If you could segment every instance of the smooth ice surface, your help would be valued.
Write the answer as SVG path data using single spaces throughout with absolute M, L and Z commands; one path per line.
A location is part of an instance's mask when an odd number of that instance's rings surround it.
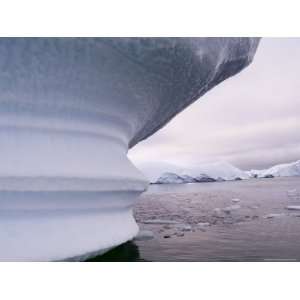
M 139 194 L 147 188 L 148 182 L 139 170 L 134 167 L 127 157 L 128 149 L 155 132 L 182 110 L 220 82 L 242 70 L 252 61 L 259 39 L 251 38 L 0 38 L 0 45 L 0 216 L 0 260 L 57 260 L 82 257 L 110 248 L 133 238 L 138 230 L 132 215 L 132 208 Z

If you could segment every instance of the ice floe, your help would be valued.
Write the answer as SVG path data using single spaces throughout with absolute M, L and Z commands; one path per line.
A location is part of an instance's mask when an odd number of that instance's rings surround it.
M 300 205 L 290 205 L 286 207 L 286 209 L 291 210 L 299 210 L 300 212 Z

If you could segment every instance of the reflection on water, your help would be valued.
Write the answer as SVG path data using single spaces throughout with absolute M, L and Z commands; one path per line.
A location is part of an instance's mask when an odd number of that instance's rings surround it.
M 129 241 L 111 250 L 103 255 L 100 255 L 93 258 L 87 260 L 87 261 L 92 262 L 122 262 L 141 261 L 145 261 L 140 258 L 140 254 L 137 245 L 133 243 L 135 242 Z

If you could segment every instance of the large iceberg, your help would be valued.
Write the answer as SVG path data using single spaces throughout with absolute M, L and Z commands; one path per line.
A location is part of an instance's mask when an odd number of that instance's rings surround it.
M 185 174 L 181 175 L 179 175 L 175 173 L 165 172 L 154 182 L 152 183 L 159 184 L 181 184 L 190 183 L 209 182 L 213 182 L 217 181 L 216 179 L 212 178 L 205 174 L 201 174 L 195 177 Z
M 183 171 L 193 177 L 194 177 L 201 173 L 207 174 L 208 176 L 213 178 L 217 180 L 221 178 L 224 180 L 234 180 L 238 178 L 243 179 L 249 179 L 250 177 L 247 173 L 234 166 L 227 162 L 223 161 L 216 161 L 218 162 L 196 165 L 185 170 Z
M 255 38 L 0 38 L 0 45 L 0 212 L 0 260 L 49 260 L 80 259 L 103 252 L 134 237 L 139 230 L 132 215 L 132 207 L 138 196 L 147 188 L 148 182 L 127 158 L 127 150 L 162 127 L 174 116 L 220 82 L 242 70 L 252 61 L 259 40 Z
M 267 169 L 259 170 L 252 170 L 248 171 L 249 175 L 252 177 L 257 177 L 261 178 L 270 176 L 277 177 L 279 177 L 300 176 L 300 160 L 297 161 L 289 163 L 279 164 L 271 167 Z
M 248 171 L 244 171 L 238 168 L 227 162 L 223 161 L 218 161 L 211 163 L 205 163 L 192 165 L 185 167 L 177 165 L 161 162 L 143 163 L 137 165 L 140 169 L 147 177 L 151 183 L 182 183 L 203 182 L 222 181 L 240 179 L 248 179 L 253 176 Z M 175 175 L 182 179 L 175 179 Z M 174 174 L 170 177 L 169 174 Z
M 189 183 L 189 181 L 186 181 L 185 178 L 182 177 L 174 173 L 171 173 L 168 172 L 164 173 L 159 177 L 155 183 L 158 184 L 165 184 L 176 183 L 174 184 L 181 183 Z

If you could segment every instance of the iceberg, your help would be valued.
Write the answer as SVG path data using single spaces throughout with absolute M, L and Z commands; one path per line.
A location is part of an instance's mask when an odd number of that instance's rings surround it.
M 184 174 L 180 176 L 183 180 L 183 183 L 196 183 L 197 181 L 197 179 L 185 174 Z
M 135 165 L 146 177 L 149 181 L 151 183 L 155 183 L 158 179 L 159 177 L 163 175 L 163 173 L 169 173 L 182 174 L 183 168 L 174 164 L 172 164 L 162 161 L 154 161 L 152 162 L 136 162 Z
M 167 163 L 163 162 L 143 163 L 138 165 L 139 169 L 144 173 L 151 183 L 185 183 L 204 182 L 227 181 L 244 179 L 248 179 L 254 175 L 249 171 L 244 171 L 226 162 L 222 161 L 218 161 L 213 163 L 200 164 L 193 166 L 185 167 Z M 162 182 L 167 181 L 169 182 Z
M 183 174 L 185 175 L 179 175 L 175 173 L 169 172 L 165 172 L 155 181 L 152 183 L 159 184 L 174 184 L 193 183 L 216 182 L 217 180 L 208 176 L 209 175 L 203 174 L 198 175 L 200 176 L 193 177 L 189 175 Z
M 158 184 L 175 184 L 188 183 L 207 182 L 215 182 L 216 180 L 204 174 L 202 174 L 199 176 L 193 177 L 185 174 L 183 175 L 179 175 L 175 173 L 168 172 L 165 172 L 153 183 Z
M 134 238 L 139 230 L 132 214 L 132 208 L 138 197 L 148 187 L 148 180 L 127 158 L 128 149 L 160 129 L 177 114 L 225 79 L 236 74 L 250 64 L 255 54 L 260 39 L 254 38 L 0 38 L 0 45 L 0 189 L 0 261 L 31 261 L 82 260 L 94 255 L 103 253 L 109 249 Z
M 155 183 L 158 184 L 170 184 L 175 183 L 173 184 L 184 183 L 188 183 L 185 179 L 178 175 L 174 173 L 171 173 L 168 172 L 164 173 L 159 177 Z
M 289 163 L 279 164 L 267 169 L 261 170 L 252 170 L 248 171 L 248 173 L 251 177 L 266 178 L 279 177 L 300 176 L 300 160 L 297 160 L 297 161 Z
M 218 180 L 213 178 L 205 174 L 200 174 L 200 175 L 195 177 L 196 182 L 214 182 Z
M 218 162 L 197 165 L 189 168 L 190 169 L 185 170 L 186 173 L 192 176 L 198 176 L 198 174 L 205 174 L 211 178 L 212 178 L 218 181 L 221 179 L 226 180 L 235 180 L 238 178 L 243 179 L 247 179 L 251 177 L 247 174 L 247 173 L 232 165 L 226 162 L 222 161 L 216 161 Z

